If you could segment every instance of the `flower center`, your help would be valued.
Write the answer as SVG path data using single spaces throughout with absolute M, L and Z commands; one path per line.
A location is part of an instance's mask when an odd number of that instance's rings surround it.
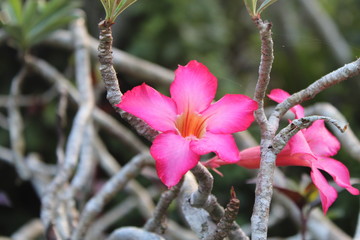
M 205 134 L 206 126 L 206 119 L 200 115 L 199 115 L 195 113 L 185 112 L 179 116 L 176 121 L 176 127 L 180 133 L 182 137 L 196 136 L 194 137 L 199 138 L 200 138 Z

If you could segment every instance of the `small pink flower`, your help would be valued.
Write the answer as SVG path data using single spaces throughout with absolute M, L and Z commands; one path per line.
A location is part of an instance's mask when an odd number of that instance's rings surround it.
M 179 66 L 175 73 L 175 79 L 170 88 L 171 99 L 145 84 L 136 87 L 124 94 L 121 102 L 118 107 L 142 119 L 160 133 L 154 140 L 150 149 L 151 154 L 155 160 L 158 175 L 164 184 L 169 187 L 176 185 L 185 173 L 194 167 L 198 162 L 201 155 L 213 152 L 226 162 L 233 163 L 239 160 L 238 148 L 231 133 L 246 130 L 254 120 L 253 113 L 257 108 L 257 103 L 248 97 L 240 94 L 227 94 L 217 102 L 213 103 L 217 87 L 217 80 L 202 63 L 192 60 L 185 66 Z
M 322 170 L 331 175 L 336 183 L 354 195 L 359 195 L 359 190 L 351 186 L 349 172 L 345 165 L 338 161 L 329 157 L 336 154 L 340 148 L 340 143 L 326 128 L 323 120 L 317 120 L 308 128 L 300 131 L 290 139 L 288 143 L 278 155 L 276 161 L 276 166 L 305 166 L 311 168 L 311 177 L 320 194 L 323 210 L 325 214 L 336 199 L 338 195 L 336 190 L 327 181 L 323 175 L 319 170 Z M 240 160 L 236 164 L 243 167 L 253 169 L 259 168 L 260 164 L 260 146 L 251 148 L 240 151 Z M 280 89 L 273 89 L 269 95 L 271 99 L 277 102 L 281 102 L 291 95 Z M 227 163 L 216 157 L 205 163 L 205 165 L 211 168 L 216 168 Z M 297 105 L 290 109 L 295 115 L 296 118 L 304 117 L 304 110 L 302 106 Z

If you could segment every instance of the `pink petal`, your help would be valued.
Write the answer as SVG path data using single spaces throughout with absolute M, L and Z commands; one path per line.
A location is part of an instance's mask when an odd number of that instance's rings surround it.
M 243 167 L 251 169 L 256 169 L 260 167 L 260 161 L 261 155 L 260 150 L 260 146 L 255 146 L 257 147 L 248 148 L 241 151 L 240 152 L 240 159 L 236 164 Z
M 244 95 L 238 94 L 228 94 L 205 110 L 202 114 L 207 119 L 207 130 L 216 133 L 220 133 L 225 134 L 232 133 L 245 130 L 249 127 L 254 120 L 253 112 L 258 108 L 257 102 L 248 97 Z
M 173 98 L 177 105 L 178 115 L 186 111 L 195 112 L 200 112 L 207 108 L 210 104 L 214 98 L 217 88 L 217 80 L 215 76 L 210 72 L 206 66 L 192 59 L 186 66 L 179 66 L 175 73 L 175 79 L 171 85 L 170 88 L 171 97 Z
M 284 154 L 281 152 L 277 155 L 276 164 L 278 166 L 302 166 L 309 167 L 311 166 L 311 162 L 315 160 L 314 159 L 312 155 L 299 153 L 295 154 Z
M 278 103 L 280 103 L 282 102 L 290 96 L 290 94 L 285 91 L 281 89 L 273 89 L 268 96 L 269 98 Z M 300 118 L 304 117 L 304 108 L 300 105 L 295 105 L 294 107 L 290 109 L 295 115 L 295 118 Z
M 164 132 L 166 131 L 173 130 L 175 131 L 176 107 L 174 101 L 170 98 L 160 93 L 151 87 L 145 84 L 141 84 L 143 85 L 138 86 L 127 92 L 123 95 L 122 100 L 117 106 L 123 110 L 130 113 L 143 120 L 156 130 Z
M 290 150 L 290 153 L 293 154 L 299 154 L 299 153 L 303 154 L 307 154 L 314 157 L 315 160 L 316 158 L 309 145 L 304 135 L 302 130 L 299 131 L 299 132 L 292 137 L 291 138 L 288 143 L 286 147 L 287 149 L 287 146 Z
M 232 163 L 239 161 L 239 151 L 237 147 L 234 139 L 231 134 L 216 134 L 207 132 L 203 138 L 194 140 L 191 141 L 190 148 L 196 153 L 200 155 L 206 154 L 211 152 L 215 152 L 221 160 Z
M 312 161 L 316 161 L 318 159 L 317 158 L 314 153 L 313 153 L 306 140 L 302 130 L 301 130 L 291 138 L 288 143 L 284 148 L 278 155 L 277 157 L 276 164 L 278 166 L 306 166 L 310 167 Z
M 344 188 L 353 195 L 359 195 L 359 190 L 351 186 L 350 179 L 350 175 L 348 170 L 346 166 L 342 163 L 336 160 L 331 158 L 326 158 L 324 157 L 316 161 L 313 162 L 313 166 L 323 170 L 330 174 L 333 178 L 334 180 L 339 186 Z
M 322 202 L 322 206 L 324 214 L 326 214 L 328 210 L 328 209 L 333 203 L 336 199 L 338 195 L 336 190 L 335 189 L 335 188 L 330 185 L 329 184 L 325 178 L 317 168 L 312 168 L 311 175 L 313 182 L 319 190 L 321 202 Z
M 317 155 L 326 157 L 335 155 L 339 150 L 340 148 L 340 144 L 336 137 L 333 136 L 326 128 L 323 120 L 318 120 L 313 123 L 309 128 L 304 130 L 304 135 L 312 151 L 313 152 Z
M 169 132 L 160 134 L 156 137 L 150 149 L 150 152 L 156 162 L 156 167 L 158 175 L 162 182 L 169 188 L 177 184 L 186 173 L 191 169 L 196 166 L 199 160 L 200 156 L 192 151 L 190 148 L 190 141 L 174 133 Z

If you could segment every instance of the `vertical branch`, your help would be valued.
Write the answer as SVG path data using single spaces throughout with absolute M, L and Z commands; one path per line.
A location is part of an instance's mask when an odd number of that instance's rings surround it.
M 217 228 L 214 234 L 209 234 L 211 235 L 206 238 L 206 240 L 222 240 L 229 235 L 229 233 L 231 230 L 234 222 L 237 216 L 240 205 L 240 201 L 236 197 L 235 192 L 233 187 L 231 190 L 231 198 L 225 210 L 224 216 L 222 217 L 217 225 Z
M 76 50 L 75 54 L 76 62 L 76 80 L 80 95 L 80 107 L 75 117 L 66 147 L 65 156 L 65 161 L 62 165 L 58 173 L 49 186 L 45 195 L 42 200 L 42 209 L 41 216 L 44 224 L 47 228 L 54 220 L 55 209 L 54 209 L 60 189 L 66 184 L 72 175 L 78 163 L 78 158 L 85 130 L 93 111 L 94 105 L 94 100 L 93 91 L 91 83 L 90 66 L 90 60 L 88 50 L 88 40 L 83 18 L 78 18 L 73 24 L 74 42 Z
M 120 103 L 122 95 L 119 85 L 115 70 L 113 66 L 112 45 L 112 35 L 111 26 L 112 24 L 106 21 L 101 21 L 99 24 L 100 34 L 99 39 L 100 41 L 98 50 L 99 54 L 100 70 L 107 92 L 107 98 L 110 103 L 115 110 L 120 114 L 122 118 L 129 122 L 137 131 L 141 135 L 145 137 L 151 141 L 158 135 L 158 132 L 150 127 L 150 126 L 140 119 L 128 113 L 123 111 L 119 108 L 115 106 Z
M 71 185 L 72 190 L 74 195 L 80 191 L 84 192 L 91 182 L 91 178 L 96 166 L 96 162 L 94 158 L 94 145 L 93 141 L 94 137 L 94 130 L 91 122 L 85 129 L 85 134 L 83 143 L 81 147 L 81 150 L 79 166 L 75 175 L 72 180 Z M 84 198 L 83 194 L 82 195 Z
M 265 115 L 263 103 L 270 78 L 270 74 L 274 57 L 273 54 L 273 43 L 271 34 L 271 23 L 262 21 L 261 19 L 255 18 L 254 21 L 259 31 L 261 39 L 261 60 L 259 70 L 259 76 L 255 92 L 255 100 L 259 103 L 259 108 L 255 113 L 255 117 L 261 128 L 261 161 L 260 168 L 258 173 L 255 194 L 255 200 L 252 217 L 251 216 L 252 239 L 257 240 L 263 240 L 267 239 L 267 234 L 270 206 L 273 190 L 273 182 L 276 156 L 272 150 L 272 140 L 275 134 L 277 128 L 277 124 L 270 125 Z
M 266 21 L 264 22 L 259 18 L 254 18 L 253 20 L 259 31 L 261 39 L 261 59 L 259 69 L 259 75 L 258 80 L 256 86 L 254 98 L 258 103 L 258 110 L 255 111 L 255 116 L 257 121 L 262 128 L 264 128 L 267 121 L 264 110 L 264 100 L 267 88 L 270 80 L 270 76 L 272 65 L 274 59 L 273 52 L 273 47 L 272 34 L 271 30 L 272 24 Z
M 154 216 L 146 222 L 145 226 L 144 227 L 145 230 L 151 232 L 156 232 L 161 234 L 164 232 L 165 228 L 164 224 L 165 216 L 166 212 L 169 207 L 171 203 L 178 195 L 180 191 L 183 182 L 183 178 L 177 185 L 173 187 L 169 190 L 161 194 L 160 200 L 159 201 L 155 209 Z
M 64 148 L 66 140 L 65 131 L 64 133 L 64 128 L 66 125 L 66 115 L 67 101 L 67 97 L 66 90 L 62 87 L 59 86 L 59 93 L 60 91 L 59 102 L 57 108 L 57 112 L 56 116 L 57 120 L 57 132 L 58 142 L 56 148 L 56 150 L 57 160 L 59 164 L 63 164 L 65 157 L 65 153 Z
M 24 155 L 24 147 L 25 141 L 23 137 L 23 123 L 20 111 L 17 105 L 17 100 L 20 91 L 21 85 L 27 73 L 26 67 L 24 67 L 13 80 L 11 84 L 10 95 L 8 103 L 8 121 L 11 147 L 13 152 L 13 156 L 12 159 L 15 167 L 21 179 L 26 180 L 30 179 L 30 172 L 27 166 L 23 161 Z
M 213 177 L 207 169 L 200 163 L 199 163 L 191 170 L 194 175 L 198 181 L 199 187 L 198 185 L 198 190 L 192 193 L 191 197 L 190 202 L 193 207 L 203 207 L 208 200 L 212 190 L 213 186 Z
M 122 94 L 119 85 L 115 70 L 113 66 L 112 45 L 113 42 L 111 26 L 112 24 L 106 21 L 101 21 L 99 25 L 100 34 L 99 39 L 100 40 L 98 50 L 98 54 L 100 65 L 100 72 L 102 76 L 103 81 L 104 81 L 107 92 L 107 98 L 110 103 L 115 109 L 115 110 L 119 111 L 120 110 L 114 106 L 119 104 L 121 100 Z
M 149 155 L 145 154 L 138 154 L 124 167 L 105 184 L 102 188 L 93 198 L 88 201 L 83 210 L 80 217 L 79 223 L 72 236 L 72 239 L 83 239 L 90 225 L 98 214 L 102 211 L 104 206 L 110 201 L 115 194 L 119 191 L 132 179 L 137 176 L 142 169 L 149 161 Z
M 194 175 L 198 181 L 197 190 L 192 192 L 190 196 L 189 202 L 191 207 L 200 208 L 204 209 L 209 215 L 213 223 L 218 224 L 224 217 L 225 211 L 223 207 L 218 203 L 216 197 L 213 195 L 211 193 L 213 185 L 213 178 L 209 171 L 200 163 L 191 170 Z M 227 233 L 231 235 L 230 239 L 243 240 L 248 240 L 248 238 L 237 223 L 233 220 L 234 221 L 227 222 L 230 226 Z M 216 230 L 216 227 L 211 224 L 203 222 L 207 227 L 206 232 L 202 233 L 203 230 L 197 230 L 197 234 L 207 236 Z M 187 209 L 186 204 L 183 204 L 182 209 L 184 213 L 189 212 L 193 212 L 197 210 L 193 209 Z M 189 224 L 192 224 L 193 219 L 191 217 L 187 219 Z M 201 215 L 200 210 L 196 214 Z M 227 220 L 231 220 L 228 217 Z M 198 221 L 198 219 L 195 220 Z

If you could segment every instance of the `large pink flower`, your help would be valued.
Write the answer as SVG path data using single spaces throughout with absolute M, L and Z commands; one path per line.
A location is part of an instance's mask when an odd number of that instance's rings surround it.
M 345 165 L 338 161 L 329 157 L 336 154 L 340 148 L 340 143 L 326 128 L 323 120 L 317 120 L 308 128 L 300 131 L 290 139 L 288 143 L 278 155 L 276 161 L 276 166 L 305 166 L 311 168 L 311 178 L 319 191 L 324 214 L 336 199 L 338 195 L 336 190 L 327 181 L 323 175 L 319 170 L 322 170 L 331 175 L 336 183 L 354 195 L 359 195 L 359 190 L 351 186 L 349 172 Z M 260 146 L 251 148 L 240 151 L 240 159 L 236 164 L 243 167 L 254 169 L 259 168 L 260 162 Z M 275 89 L 268 95 L 271 99 L 277 102 L 281 102 L 291 95 L 280 89 Z M 227 163 L 218 158 L 214 158 L 206 163 L 207 167 L 216 168 Z M 300 118 L 304 116 L 304 110 L 302 106 L 296 105 L 290 110 L 294 113 L 296 118 Z
M 185 66 L 179 66 L 175 73 L 175 79 L 170 87 L 171 99 L 145 84 L 136 87 L 124 94 L 121 102 L 118 107 L 142 119 L 160 133 L 154 140 L 150 149 L 151 154 L 155 160 L 158 175 L 164 184 L 169 187 L 176 185 L 185 173 L 197 164 L 201 155 L 213 152 L 226 162 L 233 163 L 239 160 L 238 149 L 231 133 L 246 130 L 254 120 L 253 113 L 257 108 L 257 103 L 248 97 L 240 94 L 228 94 L 216 102 L 212 104 L 217 88 L 217 80 L 202 63 L 192 60 Z

